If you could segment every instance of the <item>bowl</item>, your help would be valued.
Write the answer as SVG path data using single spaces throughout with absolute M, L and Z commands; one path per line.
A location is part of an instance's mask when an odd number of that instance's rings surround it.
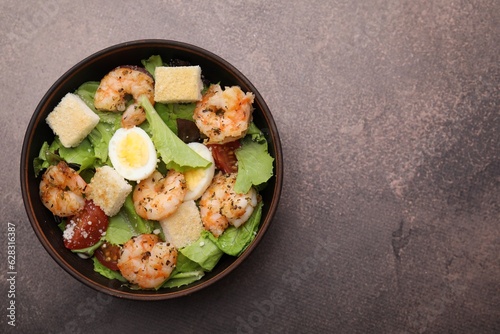
M 278 131 L 269 108 L 255 86 L 236 68 L 220 57 L 202 48 L 181 42 L 155 39 L 126 42 L 112 46 L 97 52 L 79 62 L 62 75 L 49 89 L 37 106 L 27 128 L 22 148 L 20 172 L 22 194 L 27 215 L 36 235 L 45 249 L 56 262 L 73 277 L 93 289 L 116 297 L 137 300 L 161 300 L 184 296 L 206 288 L 230 274 L 248 257 L 261 241 L 273 220 L 280 198 L 283 172 L 281 146 Z M 116 280 L 110 280 L 93 271 L 92 261 L 82 259 L 77 255 L 64 247 L 62 235 L 54 216 L 42 203 L 39 196 L 39 188 L 40 176 L 35 177 L 33 159 L 38 155 L 42 145 L 46 141 L 51 142 L 55 135 L 44 120 L 66 93 L 75 91 L 85 81 L 98 81 L 111 70 L 120 65 L 141 65 L 141 60 L 148 58 L 152 55 L 160 55 L 163 60 L 179 59 L 187 61 L 193 65 L 200 65 L 204 77 L 214 84 L 218 82 L 227 86 L 238 85 L 245 91 L 252 91 L 255 95 L 253 119 L 255 123 L 265 134 L 269 143 L 268 151 L 274 159 L 274 175 L 261 193 L 264 205 L 260 227 L 254 240 L 239 257 L 223 256 L 215 268 L 200 280 L 184 287 L 153 290 L 132 290 Z

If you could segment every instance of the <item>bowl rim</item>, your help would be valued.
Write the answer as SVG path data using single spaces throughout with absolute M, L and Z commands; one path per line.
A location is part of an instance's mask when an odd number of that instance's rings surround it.
M 32 115 L 26 129 L 21 152 L 20 174 L 22 198 L 27 215 L 34 232 L 44 248 L 58 265 L 68 273 L 82 283 L 98 291 L 115 297 L 134 300 L 152 301 L 170 299 L 189 295 L 216 283 L 238 267 L 252 252 L 261 241 L 275 215 L 280 200 L 283 180 L 283 161 L 281 143 L 278 130 L 276 124 L 269 108 L 259 92 L 246 76 L 226 60 L 215 54 L 203 48 L 187 43 L 173 40 L 161 39 L 141 39 L 116 44 L 97 51 L 79 61 L 58 78 L 50 87 L 39 102 Z M 33 140 L 34 130 L 39 123 L 44 106 L 68 79 L 81 67 L 89 63 L 96 62 L 102 57 L 109 56 L 110 53 L 117 52 L 127 48 L 147 47 L 153 45 L 157 47 L 180 49 L 208 59 L 225 67 L 230 73 L 234 74 L 250 88 L 259 102 L 262 114 L 267 124 L 272 141 L 274 156 L 274 190 L 272 199 L 266 216 L 262 218 L 258 232 L 254 239 L 244 252 L 225 268 L 199 285 L 188 285 L 178 290 L 167 290 L 163 292 L 153 291 L 150 295 L 142 290 L 141 295 L 132 291 L 117 290 L 109 286 L 102 285 L 87 277 L 67 263 L 55 248 L 41 229 L 40 223 L 37 219 L 29 192 L 28 174 L 30 170 L 28 153 L 30 144 Z

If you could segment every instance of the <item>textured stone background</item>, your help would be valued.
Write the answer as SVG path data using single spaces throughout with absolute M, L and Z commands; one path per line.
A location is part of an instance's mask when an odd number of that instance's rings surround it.
M 500 2 L 494 0 L 454 1 L 337 0 L 333 1 L 125 1 L 119 2 L 54 0 L 33 2 L 1 0 L 0 24 L 1 170 L 0 208 L 2 213 L 0 281 L 1 332 L 136 333 L 140 331 L 175 333 L 329 333 L 500 333 L 500 131 Z M 76 281 L 56 265 L 40 245 L 27 220 L 19 188 L 19 157 L 25 130 L 35 107 L 51 84 L 76 62 L 103 48 L 122 42 L 146 38 L 172 39 L 195 44 L 224 57 L 248 77 L 266 99 L 280 131 L 284 151 L 285 177 L 282 200 L 275 220 L 259 247 L 237 271 L 208 289 L 185 298 L 155 303 L 140 303 L 103 296 Z M 17 224 L 17 328 L 7 327 L 6 222 Z

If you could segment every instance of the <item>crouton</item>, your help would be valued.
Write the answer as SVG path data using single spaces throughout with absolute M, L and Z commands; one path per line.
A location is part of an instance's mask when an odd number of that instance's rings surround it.
M 117 214 L 132 190 L 132 186 L 121 176 L 118 173 L 115 169 L 109 166 L 104 166 L 96 169 L 96 173 L 87 187 L 86 194 L 89 199 L 93 200 L 95 204 L 101 208 L 106 214 L 111 217 Z
M 92 130 L 99 123 L 99 116 L 90 109 L 81 98 L 74 94 L 68 92 L 59 103 L 47 117 L 46 121 L 55 134 L 58 136 L 63 146 L 68 148 L 77 146 Z
M 203 84 L 201 78 L 201 66 L 180 66 L 178 67 L 156 67 L 155 72 L 155 89 L 154 98 L 155 102 L 166 103 L 182 103 L 195 102 L 201 100 L 201 91 L 203 88 Z
M 192 243 L 198 239 L 204 228 L 203 227 L 199 210 L 193 199 L 182 203 L 174 213 L 166 218 L 160 221 L 165 237 L 166 241 L 172 243 L 177 248 L 182 248 Z

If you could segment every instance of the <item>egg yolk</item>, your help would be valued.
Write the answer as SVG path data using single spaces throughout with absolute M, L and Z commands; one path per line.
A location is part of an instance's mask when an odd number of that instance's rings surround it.
M 146 144 L 143 138 L 139 135 L 135 133 L 130 133 L 119 143 L 118 150 L 118 155 L 120 162 L 127 166 L 134 168 L 140 167 L 146 164 L 149 158 L 149 155 Z
M 188 171 L 184 173 L 186 184 L 188 189 L 194 189 L 198 183 L 202 180 L 205 174 L 203 168 L 197 168 Z

